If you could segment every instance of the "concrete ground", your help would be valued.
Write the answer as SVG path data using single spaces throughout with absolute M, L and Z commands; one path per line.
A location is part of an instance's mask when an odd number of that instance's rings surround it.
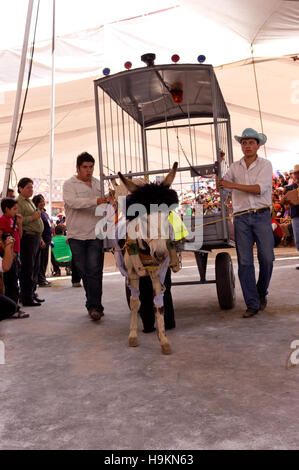
M 294 248 L 278 248 L 276 257 L 267 310 L 250 319 L 243 319 L 244 304 L 238 280 L 236 307 L 230 311 L 220 311 L 214 285 L 176 287 L 172 289 L 176 314 L 177 328 L 168 332 L 173 351 L 170 356 L 162 355 L 155 333 L 143 334 L 139 323 L 139 347 L 129 348 L 127 342 L 130 318 L 124 291 L 124 280 L 115 270 L 111 255 L 106 256 L 104 284 L 105 317 L 98 323 L 91 322 L 84 309 L 84 292 L 82 288 L 73 288 L 69 279 L 55 279 L 51 288 L 39 289 L 39 295 L 47 299 L 44 305 L 37 308 L 26 308 L 31 318 L 20 320 L 8 320 L 0 323 L 0 339 L 4 342 L 6 363 L 0 366 L 1 382 L 0 449 L 121 449 L 125 450 L 180 449 L 299 449 L 298 431 L 299 413 L 299 366 L 286 369 L 286 363 L 292 340 L 299 339 L 299 311 L 298 287 L 299 283 L 298 254 Z M 184 258 L 184 269 L 172 278 L 194 280 L 198 277 L 193 254 L 186 254 Z M 215 253 L 209 256 L 208 277 L 213 279 Z M 234 262 L 236 278 L 237 274 L 235 250 L 230 250 Z

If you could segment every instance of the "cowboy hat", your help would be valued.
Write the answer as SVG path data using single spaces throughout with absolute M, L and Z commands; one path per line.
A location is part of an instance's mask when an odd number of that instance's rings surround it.
M 237 140 L 240 144 L 243 139 L 254 138 L 252 139 L 257 139 L 260 145 L 264 145 L 265 144 L 267 140 L 267 136 L 265 134 L 261 133 L 259 133 L 255 130 L 251 128 L 245 128 L 241 136 L 234 136 L 235 140 Z
M 298 164 L 294 166 L 294 170 L 292 171 L 296 172 L 299 172 L 299 164 Z

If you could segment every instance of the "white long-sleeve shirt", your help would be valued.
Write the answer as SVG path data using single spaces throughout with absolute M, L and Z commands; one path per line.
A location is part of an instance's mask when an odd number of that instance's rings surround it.
M 63 186 L 63 198 L 65 207 L 67 234 L 67 238 L 73 238 L 79 240 L 88 240 L 96 238 L 95 227 L 101 217 L 95 216 L 95 212 L 97 205 L 97 198 L 101 196 L 100 185 L 100 181 L 93 177 L 91 181 L 92 185 L 91 187 L 74 176 L 67 180 L 66 180 Z
M 272 204 L 272 173 L 273 175 L 272 165 L 270 161 L 263 158 L 259 157 L 247 168 L 244 156 L 242 159 L 232 164 L 224 176 L 223 179 L 234 183 L 248 185 L 254 185 L 258 184 L 260 187 L 260 194 L 255 194 L 235 189 L 232 189 L 232 199 L 233 211 L 234 213 L 248 210 L 249 209 L 257 209 Z

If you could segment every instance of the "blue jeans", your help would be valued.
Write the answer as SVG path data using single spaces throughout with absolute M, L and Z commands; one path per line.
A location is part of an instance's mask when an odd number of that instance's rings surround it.
M 299 251 L 299 217 L 294 217 L 292 220 L 292 225 L 294 237 L 295 244 L 298 251 Z
M 274 246 L 274 240 L 270 212 L 270 210 L 260 213 L 247 213 L 234 218 L 235 237 L 238 260 L 238 274 L 245 302 L 248 308 L 258 309 L 260 304 L 260 298 L 266 296 L 272 273 L 273 268 L 274 254 L 273 250 Z M 254 242 L 256 242 L 259 265 L 260 268 L 258 282 L 256 283 L 253 252 L 253 248 Z
M 102 296 L 102 286 L 103 268 L 104 256 L 102 240 L 97 239 L 91 240 L 85 240 L 69 239 L 69 244 L 72 252 L 73 262 L 79 274 L 82 279 L 86 295 L 86 307 L 89 312 L 93 309 L 103 312 L 104 308 L 101 302 Z

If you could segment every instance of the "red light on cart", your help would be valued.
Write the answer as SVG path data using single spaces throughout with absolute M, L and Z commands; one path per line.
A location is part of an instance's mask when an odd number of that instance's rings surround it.
M 174 102 L 177 104 L 178 104 L 182 103 L 183 99 L 183 93 L 182 84 L 179 82 L 175 82 L 171 87 L 170 92 Z

